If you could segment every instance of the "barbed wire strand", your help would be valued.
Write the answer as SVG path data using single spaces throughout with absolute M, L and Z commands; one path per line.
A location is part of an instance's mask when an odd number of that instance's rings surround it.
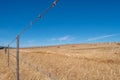
M 8 55 L 11 56 L 14 58 L 16 58 L 16 56 L 11 54 Z
M 51 73 L 47 72 L 46 72 L 41 68 L 37 66 L 33 66 L 33 64 L 32 64 L 27 61 L 24 61 L 22 58 L 21 62 L 26 63 L 27 66 L 25 67 L 29 67 L 28 68 L 33 70 L 34 71 L 40 72 L 39 73 L 44 75 L 50 79 L 51 80 L 59 80 L 57 78 L 49 74 Z M 35 69 L 32 69 L 33 68 Z
M 11 45 L 15 40 L 16 42 L 16 38 L 15 38 L 7 45 Z
M 36 17 L 38 18 L 34 18 L 36 19 L 31 22 L 30 23 L 30 24 L 23 29 L 18 35 L 20 36 L 24 33 L 32 26 L 34 25 L 32 24 L 35 24 L 38 20 L 42 18 L 42 16 L 44 16 L 51 8 L 55 7 L 58 1 L 59 0 L 54 0 L 54 2 L 45 10 L 40 14 Z M 16 39 L 16 38 L 12 40 L 8 45 L 11 45 Z
M 9 61 L 10 62 L 9 65 L 10 70 L 12 73 L 14 77 L 14 80 L 15 80 L 16 74 L 15 76 L 16 72 L 16 68 L 14 63 L 10 58 Z
M 53 5 L 51 5 L 45 10 L 40 14 L 36 17 L 38 18 L 34 18 L 36 19 L 31 22 L 30 23 L 30 24 L 23 29 L 17 36 L 19 36 L 19 37 L 24 33 L 32 26 L 34 25 L 32 24 L 35 24 L 38 20 L 42 18 L 42 15 L 43 17 L 45 13 L 46 14 L 51 8 L 55 7 L 58 1 L 59 0 L 53 0 L 55 1 L 51 4 Z M 10 46 L 12 43 L 16 41 L 16 36 L 7 46 L 9 45 Z M 10 63 L 14 66 L 14 62 L 13 64 L 12 62 L 9 58 Z M 9 55 L 15 58 L 17 56 L 15 56 L 11 54 Z M 11 69 L 12 72 L 15 77 L 15 74 L 13 70 Z M 42 70 L 41 73 L 45 74 Z M 46 76 L 48 76 L 50 78 L 47 74 Z M 11 47 L 8 47 L 8 49 L 9 48 Z M 12 68 L 13 68 L 13 67 L 12 66 Z M 16 69 L 16 68 L 15 67 L 15 69 Z

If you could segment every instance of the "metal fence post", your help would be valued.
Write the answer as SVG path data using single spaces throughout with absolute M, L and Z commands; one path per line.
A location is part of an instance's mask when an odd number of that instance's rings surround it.
M 8 46 L 8 68 L 9 66 L 9 44 Z
M 17 35 L 16 40 L 16 48 L 17 46 L 16 51 L 16 80 L 19 80 L 19 35 Z

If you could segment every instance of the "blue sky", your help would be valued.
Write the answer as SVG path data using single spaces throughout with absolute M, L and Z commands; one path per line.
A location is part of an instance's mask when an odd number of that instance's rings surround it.
M 56 7 L 55 7 L 44 16 L 26 32 L 20 37 L 20 46 L 38 46 L 51 45 L 62 44 L 81 43 L 85 43 L 104 42 L 119 42 L 120 40 L 120 1 L 118 0 L 59 0 L 59 1 Z M 0 45 L 5 45 L 9 43 L 12 39 L 14 39 L 17 34 L 21 32 L 23 28 L 36 18 L 36 16 L 48 7 L 53 1 L 53 0 L 4 0 L 0 0 Z M 13 46 L 16 43 L 14 42 Z

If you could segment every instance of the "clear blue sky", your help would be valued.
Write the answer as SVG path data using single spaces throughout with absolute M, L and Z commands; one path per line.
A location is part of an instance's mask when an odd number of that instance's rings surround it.
M 105 42 L 116 42 L 120 41 L 120 0 L 59 0 L 59 1 L 56 7 L 54 8 L 49 12 L 39 21 L 30 28 L 25 34 L 20 37 L 20 46 L 38 46 L 59 44 L 78 43 Z M 17 33 L 21 32 L 22 29 L 30 23 L 30 21 L 34 20 L 34 18 L 51 4 L 53 0 L 0 0 L 0 45 L 6 44 L 10 42 L 15 37 Z

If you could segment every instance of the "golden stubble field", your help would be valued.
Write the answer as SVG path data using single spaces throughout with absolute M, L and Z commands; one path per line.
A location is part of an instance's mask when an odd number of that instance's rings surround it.
M 120 43 L 101 43 L 97 44 L 78 44 L 70 45 L 54 46 L 44 47 L 28 48 L 20 49 L 20 80 L 120 80 Z M 7 63 L 7 53 L 6 56 L 4 50 L 0 50 L 0 80 L 15 80 L 16 76 L 16 60 L 15 58 L 16 54 L 15 49 L 10 49 L 10 63 L 8 68 Z

